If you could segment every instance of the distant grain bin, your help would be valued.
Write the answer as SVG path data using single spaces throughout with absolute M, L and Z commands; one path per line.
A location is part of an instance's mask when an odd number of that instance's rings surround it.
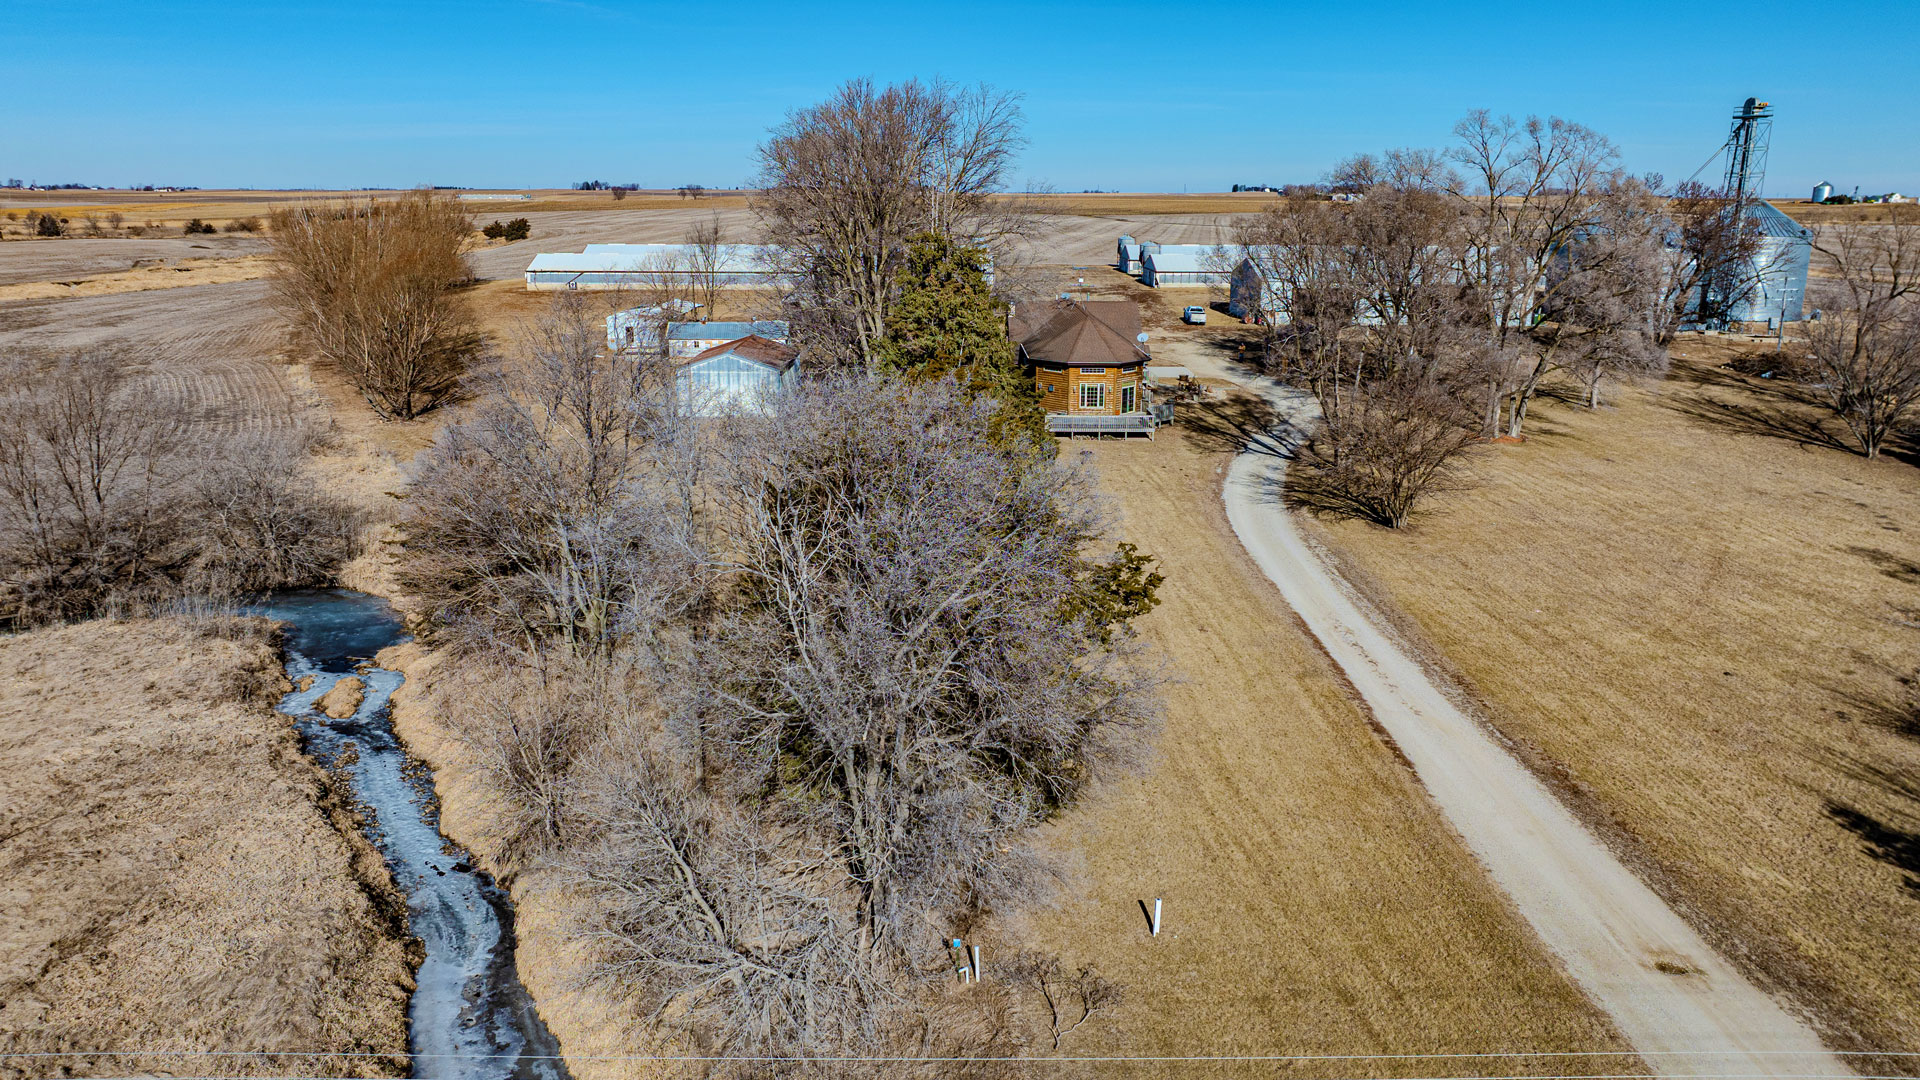
M 1832 184 L 1823 181 L 1815 186 L 1812 191 L 1811 201 L 1815 203 L 1823 203 L 1834 194 Z

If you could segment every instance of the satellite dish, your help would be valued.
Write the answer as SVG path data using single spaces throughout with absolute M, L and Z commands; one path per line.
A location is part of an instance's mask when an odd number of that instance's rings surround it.
M 1137 335 L 1137 342 L 1144 343 L 1149 340 L 1149 334 L 1146 332 L 1142 332 Z

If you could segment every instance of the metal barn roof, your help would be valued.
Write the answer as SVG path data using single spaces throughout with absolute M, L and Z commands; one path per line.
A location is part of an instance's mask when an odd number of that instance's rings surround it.
M 673 271 L 690 272 L 698 265 L 696 246 L 683 244 L 606 244 L 588 244 L 581 253 L 543 253 L 536 255 L 528 267 L 528 272 L 551 272 L 568 273 Z M 771 249 L 760 245 L 726 244 L 716 246 L 714 271 L 730 273 L 773 273 Z
M 1195 251 L 1163 249 L 1146 253 L 1142 258 L 1157 273 L 1184 273 L 1188 272 L 1221 273 L 1227 272 L 1213 256 L 1214 248 L 1204 245 L 1192 245 Z
M 781 320 L 762 320 L 749 322 L 673 322 L 668 324 L 667 335 L 670 340 L 714 340 L 731 341 L 753 336 L 778 340 L 787 338 L 789 331 L 788 322 Z

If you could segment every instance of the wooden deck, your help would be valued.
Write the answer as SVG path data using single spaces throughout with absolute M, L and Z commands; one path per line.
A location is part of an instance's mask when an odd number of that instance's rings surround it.
M 1145 412 L 1118 415 L 1084 415 L 1050 414 L 1045 418 L 1049 432 L 1057 436 L 1072 436 L 1081 435 L 1129 437 L 1143 435 L 1152 439 L 1156 425 L 1153 417 Z

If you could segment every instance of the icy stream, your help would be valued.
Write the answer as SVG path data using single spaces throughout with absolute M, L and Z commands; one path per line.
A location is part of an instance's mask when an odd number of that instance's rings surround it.
M 297 683 L 312 675 L 311 685 L 286 695 L 278 708 L 294 720 L 307 753 L 325 767 L 345 772 L 368 817 L 367 830 L 408 901 L 411 932 L 426 945 L 410 1007 L 410 1042 L 415 1077 L 455 1080 L 566 1080 L 556 1044 L 518 978 L 515 966 L 511 908 L 507 896 L 440 832 L 431 776 L 424 767 L 410 760 L 390 729 L 388 700 L 404 676 L 370 665 L 374 653 L 405 638 L 400 619 L 382 599 L 344 589 L 282 592 L 247 610 L 289 623 L 286 675 Z M 365 698 L 352 718 L 332 721 L 313 706 L 340 679 L 357 674 L 366 682 Z

